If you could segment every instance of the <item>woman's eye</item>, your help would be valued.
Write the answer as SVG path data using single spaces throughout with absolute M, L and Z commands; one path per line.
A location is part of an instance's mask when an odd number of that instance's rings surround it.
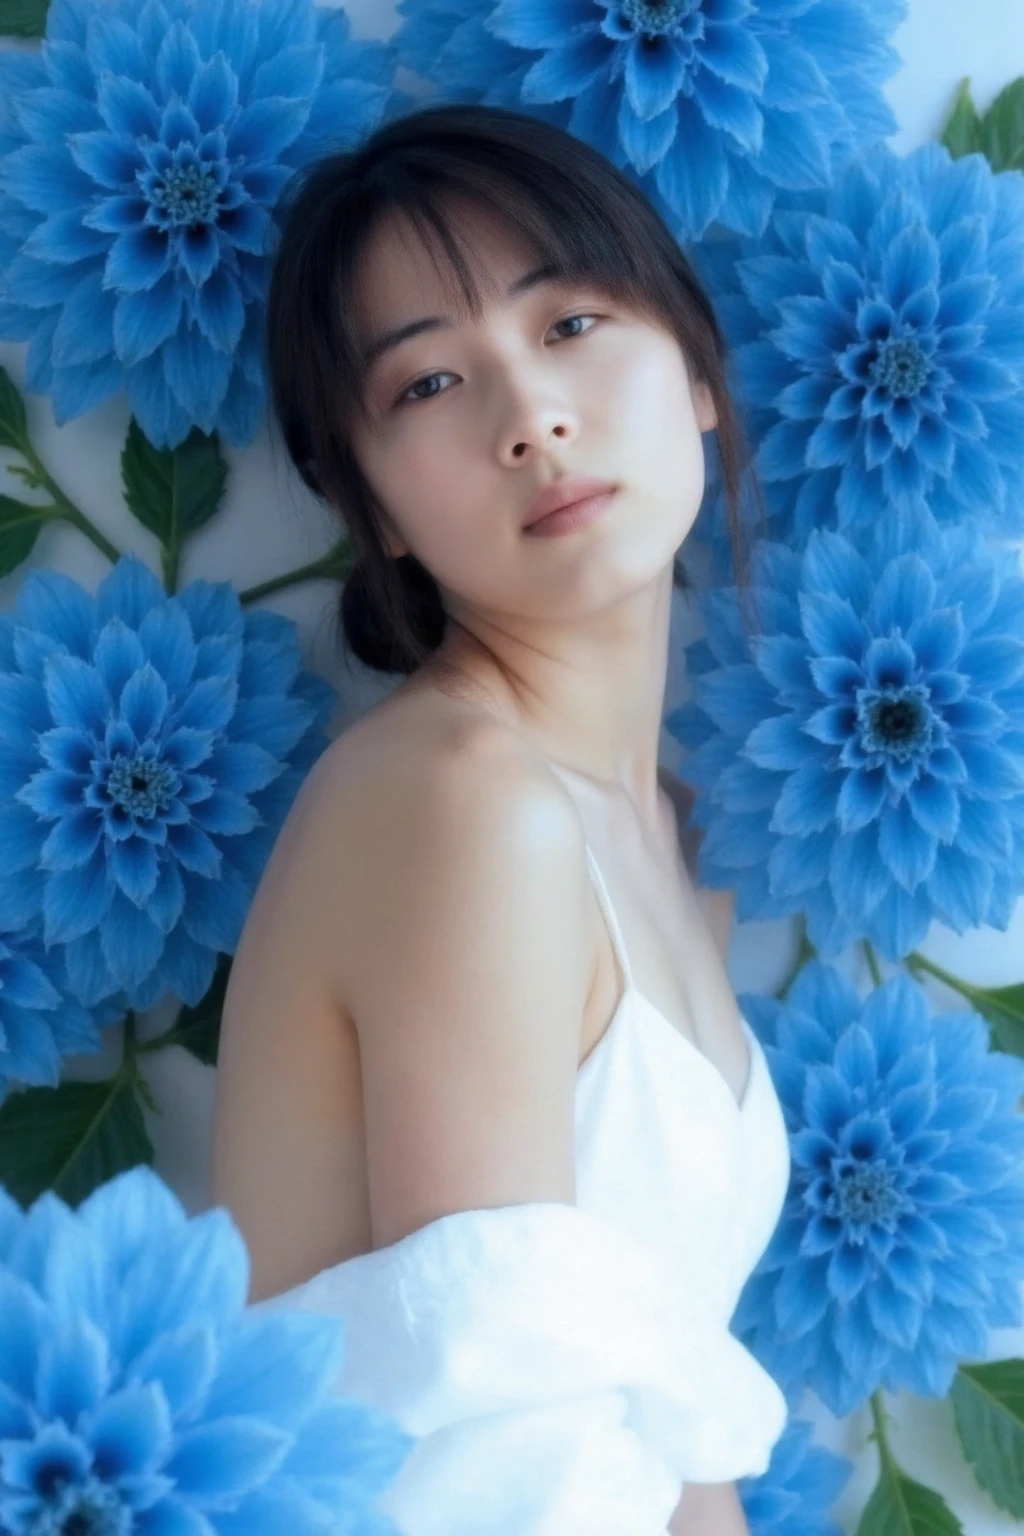
M 431 398 L 439 392 L 433 389 L 428 394 L 417 395 L 412 392 L 439 378 L 450 376 L 443 373 L 434 373 L 416 381 L 400 394 L 395 403 L 397 404 L 410 403 L 419 400 Z
M 413 393 L 438 379 L 454 376 L 443 372 L 436 372 L 415 381 L 396 398 L 395 406 L 433 398 L 444 390 L 432 389 L 423 395 Z M 572 314 L 554 322 L 554 327 L 568 325 L 574 322 L 588 319 L 595 320 L 599 317 L 588 312 Z M 587 331 L 575 331 L 561 339 L 572 339 L 588 333 Z
M 578 320 L 591 319 L 596 319 L 596 316 L 588 313 L 577 313 L 566 317 L 556 322 L 555 325 L 566 325 Z M 573 336 L 578 336 L 587 333 L 578 331 L 573 333 Z

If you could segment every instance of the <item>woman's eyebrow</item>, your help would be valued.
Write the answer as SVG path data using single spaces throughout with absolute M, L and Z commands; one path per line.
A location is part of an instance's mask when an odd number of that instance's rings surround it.
M 453 322 L 449 316 L 427 316 L 407 323 L 379 334 L 363 350 L 361 358 L 364 375 L 368 373 L 385 353 L 413 336 L 428 331 L 452 328 Z M 512 282 L 507 291 L 507 297 L 512 299 L 544 282 L 554 280 L 560 273 L 553 263 L 545 263 L 532 269 Z

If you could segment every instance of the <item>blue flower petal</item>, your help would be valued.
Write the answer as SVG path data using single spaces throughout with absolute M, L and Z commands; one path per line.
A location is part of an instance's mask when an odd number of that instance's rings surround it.
M 55 870 L 45 880 L 42 911 L 46 947 L 56 943 L 67 944 L 103 922 L 110 908 L 114 887 L 107 874 L 106 863 L 102 850 L 98 850 L 84 867 L 67 870 Z
M 651 118 L 643 119 L 636 114 L 627 97 L 623 95 L 618 116 L 618 132 L 625 153 L 638 172 L 642 174 L 648 171 L 663 158 L 675 138 L 678 124 L 678 114 L 674 104 Z
M 703 115 L 690 98 L 680 97 L 677 102 L 678 131 L 672 148 L 658 164 L 654 173 L 658 189 L 684 226 L 698 238 L 719 213 L 728 188 L 728 160 L 720 136 L 711 129 Z
M 101 941 L 104 958 L 119 988 L 129 994 L 158 963 L 164 944 L 164 936 L 152 918 L 117 890 L 109 904 L 110 918 L 102 928 Z
M 60 1418 L 73 1425 L 80 1415 L 94 1409 L 109 1388 L 111 1377 L 110 1361 L 106 1338 L 91 1322 L 83 1318 L 66 1326 L 59 1334 L 48 1337 L 41 1351 L 36 1382 L 39 1409 L 45 1418 Z
M 561 41 L 526 71 L 521 84 L 522 100 L 527 103 L 544 103 L 564 100 L 586 89 L 599 75 L 603 76 L 609 66 L 613 50 L 598 28 L 581 31 Z
M 508 42 L 525 49 L 546 49 L 558 43 L 567 31 L 589 22 L 593 15 L 593 7 L 585 0 L 499 0 L 485 24 Z
M 624 100 L 635 117 L 642 120 L 652 119 L 667 111 L 673 104 L 691 69 L 690 62 L 669 36 L 665 35 L 642 45 L 638 39 L 624 49 Z

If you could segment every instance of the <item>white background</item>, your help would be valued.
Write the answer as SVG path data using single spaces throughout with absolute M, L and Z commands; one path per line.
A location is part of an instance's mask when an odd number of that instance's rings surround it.
M 983 109 L 1002 86 L 1024 72 L 1024 0 L 910 0 L 910 15 L 894 39 L 904 63 L 887 90 L 900 125 L 892 146 L 903 152 L 937 135 L 962 77 L 970 77 L 976 103 Z M 288 467 L 281 445 L 265 430 L 243 454 L 225 450 L 232 469 L 222 514 L 187 548 L 180 578 L 230 579 L 239 589 L 305 562 L 330 546 L 336 530 Z M 33 396 L 28 401 L 30 429 L 44 460 L 68 492 L 120 547 L 134 550 L 159 570 L 156 542 L 125 512 L 119 481 L 119 455 L 129 417 L 125 398 L 110 402 L 83 419 L 56 429 L 47 399 Z M 147 1071 L 163 1113 L 149 1122 L 159 1170 L 193 1211 L 207 1204 L 208 1147 L 214 1073 L 177 1049 L 147 1059 Z M 1019 1527 L 976 1488 L 956 1440 L 949 1405 L 897 1396 L 888 1398 L 893 1448 L 906 1472 L 943 1493 L 970 1536 L 1008 1536 Z M 299 623 L 309 664 L 333 680 L 343 696 L 335 724 L 339 729 L 392 686 L 338 659 L 332 585 L 319 582 L 281 594 L 272 605 Z M 949 968 L 984 985 L 1024 980 L 1024 902 L 1008 932 L 957 935 L 935 928 L 923 948 Z M 854 1458 L 857 1468 L 835 1510 L 845 1531 L 852 1533 L 876 1478 L 876 1455 L 865 1439 L 872 1425 L 866 1408 L 839 1424 L 809 1397 L 801 1411 L 814 1418 L 821 1442 Z M 769 990 L 784 976 L 794 941 L 788 924 L 747 924 L 736 930 L 730 968 L 736 989 Z M 107 569 L 104 559 L 74 531 L 57 526 L 43 530 L 30 563 L 61 568 L 92 590 Z M 398 21 L 391 0 L 349 0 L 355 35 L 387 37 Z M 693 617 L 678 604 L 665 711 L 686 695 L 681 650 L 694 629 Z M 1024 1329 L 993 1335 L 991 1358 L 1024 1353 Z M 117 1059 L 115 1039 L 102 1056 L 75 1065 L 76 1076 L 106 1075 Z M 0 361 L 20 385 L 23 379 L 23 346 L 0 345 Z M 0 582 L 0 608 L 13 606 L 21 573 Z M 675 767 L 679 746 L 663 732 L 662 760 Z M 24 497 L 23 488 L 0 470 L 0 489 Z M 146 1034 L 166 1023 L 167 1009 L 149 1017 Z M 937 1007 L 955 1006 L 955 998 L 936 991 Z

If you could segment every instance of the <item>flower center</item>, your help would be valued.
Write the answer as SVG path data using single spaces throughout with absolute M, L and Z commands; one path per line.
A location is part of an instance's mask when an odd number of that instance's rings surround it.
M 892 397 L 907 397 L 917 394 L 923 387 L 931 370 L 930 362 L 914 337 L 888 338 L 881 344 L 871 370 L 875 383 L 886 390 Z
M 215 178 L 209 166 L 196 164 L 177 165 L 157 179 L 153 188 L 152 201 L 163 216 L 168 226 L 181 225 L 190 226 L 213 222 L 217 212 L 219 191 Z
M 877 1160 L 866 1162 L 847 1157 L 835 1161 L 833 1168 L 834 1187 L 825 1204 L 825 1211 L 831 1217 L 844 1223 L 848 1229 L 847 1235 L 852 1241 L 863 1242 L 868 1227 L 880 1226 L 891 1231 L 895 1229 L 896 1220 L 907 1205 L 906 1197 L 895 1187 L 889 1168 Z
M 926 751 L 930 747 L 932 736 L 932 713 L 927 701 L 926 690 L 919 685 L 884 690 L 864 689 L 859 692 L 857 711 L 861 744 L 865 752 L 885 754 L 903 762 Z
M 622 20 L 636 31 L 648 37 L 652 37 L 671 32 L 692 12 L 699 9 L 700 0 L 622 0 L 621 12 Z
M 149 820 L 167 809 L 174 797 L 180 782 L 174 770 L 161 762 L 139 755 L 130 758 L 119 753 L 112 762 L 106 786 L 112 800 L 139 820 Z
M 44 1509 L 38 1513 L 30 1528 L 33 1536 L 130 1536 L 133 1524 L 132 1514 L 115 1490 L 95 1480 L 85 1484 L 60 1484 L 59 1479 Z

